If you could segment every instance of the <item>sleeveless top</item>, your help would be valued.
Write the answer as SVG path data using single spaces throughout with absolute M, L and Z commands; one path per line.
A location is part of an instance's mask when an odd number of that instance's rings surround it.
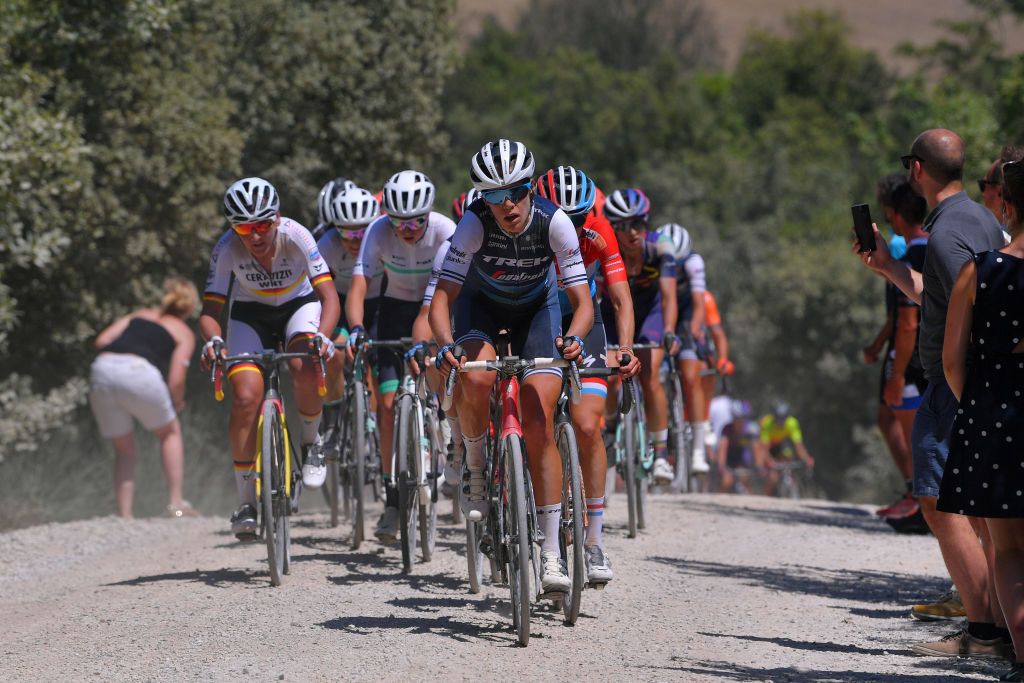
M 130 320 L 128 325 L 121 335 L 112 342 L 98 351 L 102 353 L 107 352 L 113 353 L 132 354 L 141 357 L 156 367 L 166 379 L 168 375 L 171 357 L 176 346 L 176 342 L 170 333 L 160 324 L 147 319 L 137 317 Z

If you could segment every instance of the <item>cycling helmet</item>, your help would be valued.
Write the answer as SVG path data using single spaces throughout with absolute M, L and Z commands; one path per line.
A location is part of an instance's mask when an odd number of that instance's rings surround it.
M 569 215 L 576 215 L 585 214 L 593 208 L 595 201 L 595 183 L 581 171 L 571 166 L 560 166 L 544 173 L 536 181 L 536 190 L 539 195 L 553 202 Z
M 789 416 L 791 408 L 787 402 L 779 400 L 775 402 L 772 407 L 772 413 L 777 420 L 783 420 Z
M 332 224 L 340 227 L 357 226 L 365 226 L 380 215 L 380 206 L 373 194 L 364 189 L 353 186 L 343 191 L 335 197 L 331 205 L 332 209 L 331 214 Z
M 424 173 L 413 170 L 406 170 L 394 174 L 385 184 L 383 190 L 383 208 L 388 214 L 397 218 L 410 218 L 425 215 L 432 209 L 435 195 L 435 186 Z
M 646 220 L 650 212 L 650 201 L 641 190 L 634 188 L 618 190 L 607 197 L 604 206 L 604 212 L 609 221 L 618 221 L 638 217 Z
M 752 413 L 752 410 L 749 402 L 744 400 L 737 400 L 739 399 L 731 401 L 730 406 L 730 410 L 733 418 L 738 419 L 749 418 Z
M 453 214 L 456 222 L 460 220 L 464 214 L 466 208 L 481 196 L 478 190 L 472 188 L 467 192 L 461 194 L 452 202 Z
M 230 186 L 225 193 L 223 201 L 225 218 L 233 225 L 268 220 L 275 218 L 280 208 L 279 196 L 275 188 L 266 180 L 256 177 L 249 177 L 237 181 Z
M 470 176 L 473 187 L 479 191 L 495 189 L 530 181 L 534 172 L 535 162 L 532 154 L 523 143 L 502 139 L 485 144 L 472 158 Z
M 325 225 L 333 225 L 332 201 L 342 192 L 357 187 L 353 182 L 343 177 L 338 177 L 325 184 L 321 189 L 318 196 L 317 205 L 317 218 L 318 224 Z
M 692 251 L 692 243 L 688 231 L 680 225 L 675 223 L 667 223 L 657 228 L 657 232 L 661 235 L 667 236 L 671 241 L 673 246 L 675 258 L 677 263 L 689 256 Z

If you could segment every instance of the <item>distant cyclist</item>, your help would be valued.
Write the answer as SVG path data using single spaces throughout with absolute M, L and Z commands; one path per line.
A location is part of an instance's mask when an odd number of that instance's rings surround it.
M 672 343 L 671 354 L 678 353 L 679 345 L 674 332 L 678 315 L 676 300 L 676 267 L 673 245 L 668 237 L 648 230 L 650 203 L 643 191 L 633 188 L 614 191 L 606 200 L 603 210 L 615 232 L 626 269 L 633 304 L 634 337 L 631 341 L 618 338 L 617 314 L 609 296 L 601 300 L 601 310 L 610 344 L 628 347 L 637 342 L 647 342 L 660 345 L 667 337 Z M 642 366 L 641 375 L 648 430 L 653 441 L 655 454 L 654 477 L 670 483 L 674 478 L 674 471 L 667 459 L 668 417 L 667 398 L 659 377 L 659 369 L 666 353 L 662 348 L 638 351 Z M 614 411 L 610 404 L 605 412 Z
M 760 422 L 761 441 L 775 462 L 792 462 L 798 458 L 809 469 L 814 467 L 814 461 L 803 442 L 803 438 L 799 423 L 796 417 L 792 415 L 789 404 L 784 401 L 777 401 L 773 406 L 771 413 L 763 416 Z M 773 495 L 778 481 L 778 474 L 770 471 L 767 476 L 765 495 Z
M 480 194 L 474 187 L 469 190 L 461 194 L 452 201 L 452 215 L 453 219 L 456 223 L 461 220 L 467 206 L 479 199 Z
M 715 461 L 719 474 L 722 492 L 730 493 L 738 490 L 751 491 L 750 472 L 755 469 L 763 468 L 768 461 L 760 437 L 759 425 L 751 419 L 751 409 L 748 401 L 734 400 L 730 404 L 731 420 L 723 427 L 717 446 Z
M 435 185 L 421 171 L 407 170 L 393 175 L 384 186 L 383 203 L 385 215 L 375 220 L 367 229 L 353 273 L 352 283 L 346 301 L 346 313 L 350 328 L 348 351 L 350 358 L 368 337 L 365 327 L 367 310 L 365 305 L 369 284 L 380 271 L 388 273 L 387 290 L 380 299 L 376 336 L 380 339 L 397 339 L 410 336 L 418 345 L 425 345 L 432 337 L 423 300 L 436 254 L 453 234 L 456 225 L 445 216 L 432 210 L 435 196 Z M 385 509 L 377 525 L 376 535 L 382 543 L 392 543 L 397 539 L 399 521 L 398 492 L 392 468 L 394 417 L 394 397 L 404 373 L 404 363 L 401 353 L 378 349 L 373 360 L 378 372 L 378 424 L 380 429 L 382 466 L 386 497 Z
M 430 320 L 438 345 L 437 364 L 444 374 L 464 360 L 496 359 L 496 339 L 500 330 L 507 329 L 514 354 L 524 358 L 553 357 L 578 358 L 584 350 L 582 340 L 593 325 L 593 309 L 576 231 L 569 217 L 555 204 L 533 193 L 530 185 L 535 166 L 533 154 L 521 143 L 502 139 L 485 144 L 471 159 L 471 181 L 482 197 L 468 206 L 453 236 L 430 308 Z M 561 464 L 552 428 L 555 409 L 562 383 L 559 369 L 539 369 L 525 372 L 522 387 L 522 424 L 535 497 L 538 526 L 543 535 L 541 589 L 545 592 L 565 592 L 572 586 L 560 551 L 562 476 Z M 489 400 L 496 374 L 479 372 L 461 375 L 453 395 L 464 441 L 462 508 L 468 519 L 481 520 L 488 510 L 485 473 L 485 436 L 489 414 Z M 563 337 L 554 266 L 556 262 L 574 313 Z M 456 343 L 462 348 L 462 358 L 455 358 Z
M 253 177 L 234 182 L 224 194 L 224 213 L 231 227 L 218 241 L 211 256 L 199 325 L 204 344 L 202 358 L 204 368 L 214 361 L 216 346 L 224 344 L 220 319 L 230 290 L 231 299 L 226 348 L 227 355 L 257 354 L 281 345 L 293 353 L 315 350 L 328 359 L 335 353 L 330 338 L 339 317 L 338 297 L 329 270 L 307 228 L 280 214 L 278 192 L 267 180 Z M 229 432 L 237 488 L 241 505 L 231 518 L 233 532 L 241 539 L 254 539 L 257 529 L 254 464 L 257 419 L 264 391 L 263 376 L 259 365 L 249 362 L 232 363 L 227 372 L 233 393 Z M 322 485 L 327 473 L 319 443 L 318 431 L 323 403 L 317 392 L 317 370 L 312 359 L 290 360 L 289 364 L 301 426 L 300 437 L 303 459 L 303 483 L 313 489 Z
M 340 194 L 346 190 L 356 187 L 355 183 L 343 177 L 339 177 L 327 182 L 318 193 L 317 206 L 317 225 L 310 231 L 318 242 L 328 230 L 335 225 L 334 220 L 333 201 Z

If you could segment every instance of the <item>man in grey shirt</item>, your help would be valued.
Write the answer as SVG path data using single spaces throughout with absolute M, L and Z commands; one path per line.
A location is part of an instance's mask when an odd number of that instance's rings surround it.
M 932 129 L 919 134 L 908 153 L 901 158 L 913 188 L 925 197 L 930 211 L 923 228 L 930 233 L 922 274 L 891 258 L 879 231 L 875 227 L 876 250 L 861 254 L 862 263 L 891 281 L 910 298 L 922 305 L 919 351 L 928 385 L 914 423 L 912 436 L 914 489 L 925 517 L 940 546 L 948 571 L 961 595 L 969 626 L 953 638 L 915 645 L 914 651 L 923 655 L 997 657 L 1005 653 L 1001 633 L 994 623 L 998 605 L 990 604 L 988 567 L 976 534 L 972 521 L 964 516 L 940 512 L 936 508 L 939 487 L 949 448 L 950 433 L 958 403 L 945 381 L 941 357 L 949 297 L 960 270 L 975 254 L 1002 247 L 1004 242 L 1000 227 L 990 211 L 969 199 L 963 189 L 964 142 L 955 132 L 943 129 Z

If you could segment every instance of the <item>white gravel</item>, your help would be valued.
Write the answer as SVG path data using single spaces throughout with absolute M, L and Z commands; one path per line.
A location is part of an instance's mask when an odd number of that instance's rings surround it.
M 348 551 L 345 527 L 329 529 L 320 511 L 295 518 L 292 572 L 280 588 L 269 588 L 263 545 L 235 543 L 223 519 L 125 521 L 106 518 L 24 529 L 0 535 L 0 680 L 293 681 L 468 679 L 574 680 L 893 681 L 991 680 L 1008 666 L 915 657 L 907 645 L 945 634 L 953 625 L 918 623 L 908 617 L 909 604 L 948 589 L 936 543 L 929 537 L 897 536 L 872 516 L 868 507 L 726 496 L 654 496 L 648 530 L 634 541 L 624 537 L 624 497 L 617 495 L 608 509 L 606 543 L 617 576 L 607 590 L 584 593 L 583 614 L 575 627 L 563 626 L 559 613 L 535 608 L 530 646 L 515 647 L 506 588 L 489 586 L 475 597 L 466 592 L 462 529 L 442 524 L 436 558 L 404 577 L 398 550 L 369 542 L 358 552 Z

